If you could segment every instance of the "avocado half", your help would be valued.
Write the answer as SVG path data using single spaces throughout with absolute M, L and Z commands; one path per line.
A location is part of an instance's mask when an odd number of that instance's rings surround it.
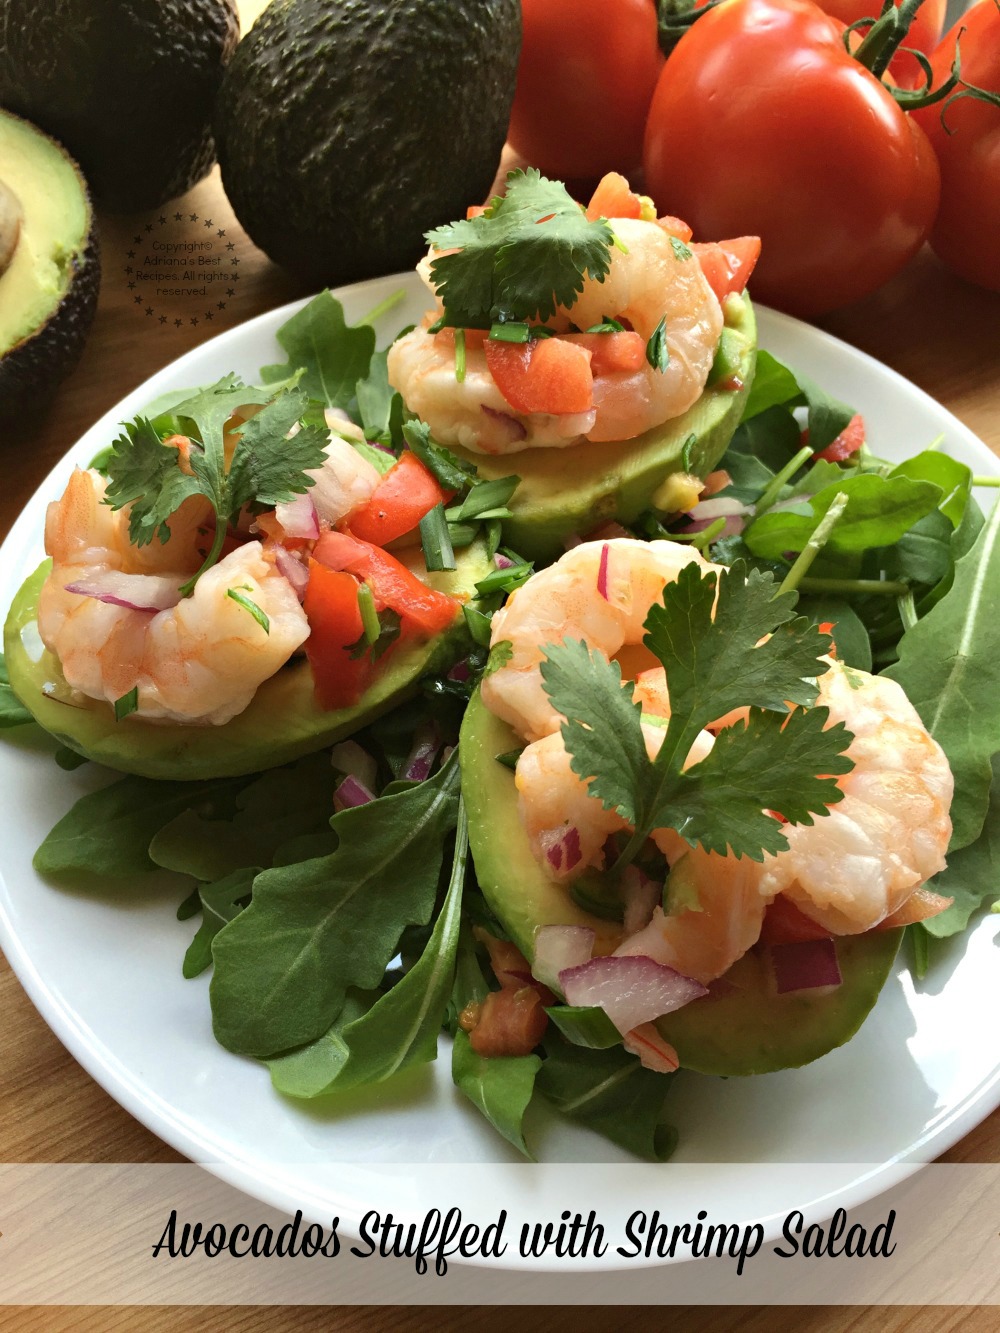
M 772 1072 L 809 1063 L 850 1039 L 870 1012 L 891 969 L 903 931 L 890 930 L 837 939 L 837 954 L 843 980 L 839 988 L 824 995 L 774 993 L 764 958 L 754 949 L 737 962 L 706 996 L 657 1021 L 658 1029 L 677 1051 L 682 1067 L 703 1073 L 730 1076 Z M 515 731 L 488 711 L 476 692 L 464 718 L 460 740 L 462 784 L 477 878 L 488 903 L 526 958 L 533 960 L 536 929 L 549 924 L 583 925 L 595 930 L 594 955 L 610 954 L 622 940 L 622 926 L 579 909 L 564 889 L 550 880 L 535 860 L 518 814 L 514 774 L 495 757 L 520 746 Z
M 0 0 L 0 104 L 38 124 L 76 156 L 101 206 L 126 213 L 150 209 L 187 191 L 209 171 L 216 157 L 210 122 L 224 67 L 238 41 L 239 25 L 234 0 Z
M 0 269 L 0 421 L 6 428 L 39 415 L 49 404 L 50 392 L 77 364 L 95 314 L 100 280 L 100 265 L 96 226 L 86 184 L 76 164 L 55 141 L 27 122 L 0 109 L 0 255 L 7 259 Z
M 736 376 L 743 386 L 735 390 L 711 384 L 686 413 L 625 442 L 581 443 L 565 449 L 544 448 L 497 456 L 486 456 L 455 447 L 453 451 L 477 467 L 482 480 L 491 480 L 517 473 L 522 480 L 510 504 L 512 517 L 504 522 L 504 542 L 526 558 L 546 563 L 564 553 L 566 537 L 583 535 L 611 519 L 628 525 L 646 509 L 657 508 L 655 494 L 670 474 L 686 469 L 704 478 L 720 461 L 740 420 L 753 378 L 756 362 L 756 323 L 750 299 L 730 296 L 725 303 L 725 327 L 732 331 L 732 351 L 739 358 Z M 689 440 L 691 444 L 687 459 L 683 457 Z
M 55 656 L 42 646 L 37 629 L 37 600 L 52 563 L 47 560 L 20 586 L 4 626 L 4 649 L 11 687 L 41 726 L 72 751 L 114 769 L 159 779 L 197 780 L 255 772 L 292 761 L 347 736 L 417 692 L 420 677 L 453 664 L 470 646 L 461 613 L 451 628 L 427 643 L 398 647 L 358 704 L 344 710 L 323 710 L 315 700 L 312 673 L 306 658 L 296 658 L 259 687 L 247 709 L 222 726 L 188 726 L 146 721 L 134 715 L 116 723 L 111 705 L 82 696 L 67 685 Z M 428 574 L 419 563 L 413 568 L 430 586 L 465 600 L 474 595 L 474 586 L 493 566 L 479 542 L 456 555 L 456 570 Z

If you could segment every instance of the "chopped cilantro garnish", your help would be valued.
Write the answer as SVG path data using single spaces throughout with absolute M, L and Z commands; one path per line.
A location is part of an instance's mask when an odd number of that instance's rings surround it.
M 516 769 L 517 762 L 525 747 L 519 747 L 495 756 L 495 760 L 512 771 Z
M 467 628 L 474 642 L 483 647 L 488 647 L 490 642 L 492 617 L 470 603 L 463 605 L 463 614 Z
M 357 600 L 363 628 L 363 638 L 369 646 L 377 642 L 381 629 L 372 591 L 370 586 L 363 581 L 358 584 L 357 595 Z
M 120 722 L 138 709 L 138 686 L 134 686 L 131 690 L 114 701 L 113 707 L 116 722 Z
M 251 590 L 250 585 L 241 585 L 241 588 L 231 588 L 227 590 L 227 596 L 248 612 L 268 635 L 270 631 L 270 624 L 268 616 L 258 604 L 246 596 L 244 590 Z
M 376 624 L 377 628 L 374 638 L 370 638 L 367 626 L 357 641 L 348 647 L 349 660 L 357 660 L 369 652 L 373 663 L 377 661 L 400 636 L 401 628 L 401 616 L 390 608 L 386 608 L 376 614 Z M 359 606 L 361 601 L 359 594 Z
M 665 371 L 669 363 L 669 348 L 666 340 L 665 331 L 666 316 L 660 318 L 660 320 L 647 343 L 646 350 L 646 360 L 651 367 L 661 373 Z
M 455 332 L 455 378 L 458 383 L 464 383 L 466 372 L 466 342 L 464 329 L 458 328 Z
M 494 341 L 501 341 L 520 344 L 528 343 L 531 339 L 532 331 L 531 327 L 525 322 L 511 321 L 513 322 L 496 322 L 492 324 L 489 334 L 489 338 Z
M 419 528 L 426 567 L 428 571 L 452 570 L 456 568 L 454 553 L 443 506 L 440 502 L 421 518 Z
M 403 424 L 402 435 L 410 449 L 446 490 L 463 491 L 479 476 L 475 466 L 462 460 L 456 455 L 430 438 L 430 428 L 424 422 L 413 420 Z
M 438 250 L 450 250 L 433 261 L 430 272 L 445 310 L 445 324 L 479 327 L 485 322 L 548 319 L 559 306 L 570 307 L 582 291 L 585 276 L 603 282 L 609 269 L 613 234 L 606 219 L 591 222 L 562 184 L 545 178 L 534 168 L 509 172 L 505 196 L 494 198 L 480 216 L 439 227 L 427 233 L 427 241 Z
M 508 663 L 513 658 L 513 643 L 509 640 L 502 640 L 493 645 L 483 671 L 483 678 L 487 677 Z
M 599 334 L 619 332 L 625 331 L 623 324 L 615 320 L 605 316 L 601 322 L 588 328 L 585 332 L 591 334 Z
M 693 256 L 693 251 L 682 241 L 678 237 L 670 236 L 670 244 L 674 254 L 677 259 L 683 261 L 690 260 Z

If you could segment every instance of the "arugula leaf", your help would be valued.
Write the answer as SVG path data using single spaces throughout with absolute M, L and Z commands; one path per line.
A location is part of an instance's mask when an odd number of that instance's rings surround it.
M 484 327 L 497 320 L 548 319 L 559 306 L 570 307 L 583 289 L 585 275 L 600 283 L 609 271 L 613 233 L 606 219 L 591 222 L 560 182 L 548 180 L 533 168 L 509 172 L 504 197 L 494 197 L 482 215 L 439 227 L 427 233 L 427 240 L 434 249 L 454 251 L 434 259 L 430 269 L 449 324 Z
M 283 380 L 298 370 L 303 371 L 300 383 L 310 398 L 327 406 L 349 411 L 353 404 L 358 383 L 368 375 L 375 347 L 376 335 L 371 325 L 348 326 L 345 320 L 341 303 L 328 291 L 323 291 L 281 326 L 276 335 L 278 342 L 289 358 L 285 363 L 262 367 L 261 375 L 265 383 Z
M 1000 505 L 996 505 L 970 551 L 956 562 L 953 588 L 904 634 L 898 644 L 899 659 L 882 673 L 900 683 L 930 733 L 943 747 L 955 778 L 955 794 L 952 805 L 953 833 L 949 850 L 953 852 L 974 842 L 982 829 L 989 803 L 992 757 L 1000 751 L 1000 716 L 995 707 L 995 674 L 1000 655 L 1000 618 L 996 613 L 994 589 L 1000 585 Z
M 331 826 L 341 841 L 332 854 L 268 870 L 256 878 L 251 905 L 217 935 L 213 948 L 215 971 L 210 990 L 215 1036 L 229 1051 L 266 1057 L 298 1047 L 324 1034 L 339 1013 L 348 987 L 372 988 L 380 981 L 405 925 L 426 923 L 433 909 L 445 837 L 457 820 L 459 777 L 457 751 L 434 777 L 332 817 Z
M 359 379 L 356 386 L 358 409 L 366 439 L 375 440 L 398 453 L 403 445 L 403 401 L 401 395 L 389 385 L 387 370 L 387 349 L 373 353 L 368 374 L 364 379 Z
M 744 531 L 743 538 L 752 554 L 765 558 L 780 558 L 785 551 L 801 551 L 839 493 L 848 494 L 848 505 L 827 541 L 828 550 L 843 552 L 863 552 L 871 548 L 895 543 L 921 518 L 935 509 L 942 494 L 940 487 L 925 481 L 913 481 L 904 475 L 888 478 L 870 473 L 843 477 L 811 497 L 807 511 L 797 512 L 793 509 L 770 511 L 753 520 Z
M 813 380 L 800 372 L 796 372 L 797 381 L 808 410 L 807 416 L 808 442 L 814 453 L 819 453 L 835 440 L 847 426 L 855 414 L 854 409 L 831 395 Z
M 936 877 L 930 886 L 935 892 L 953 899 L 952 905 L 943 912 L 920 923 L 924 930 L 938 938 L 944 938 L 965 930 L 972 915 L 1000 892 L 1000 753 L 992 758 L 990 800 L 982 830 L 974 842 L 948 855 L 948 867 Z
M 128 877 L 157 868 L 148 853 L 149 843 L 158 830 L 191 806 L 226 808 L 246 779 L 221 779 L 203 782 L 174 782 L 129 776 L 79 799 L 68 813 L 50 831 L 35 854 L 33 864 L 40 874 L 55 876 L 77 874 L 87 877 Z
M 34 721 L 33 715 L 18 699 L 10 685 L 8 671 L 3 654 L 0 652 L 0 729 L 4 729 L 24 725 Z
M 533 1094 L 535 1081 L 544 1064 L 538 1055 L 486 1058 L 476 1054 L 466 1033 L 460 1029 L 455 1033 L 452 1058 L 452 1074 L 455 1084 L 503 1137 L 528 1158 L 532 1158 L 523 1136 L 523 1119 Z
M 925 450 L 901 463 L 891 470 L 890 477 L 905 476 L 913 480 L 923 480 L 938 485 L 943 495 L 938 507 L 949 520 L 953 528 L 958 528 L 962 520 L 971 491 L 972 473 L 970 468 L 939 450 Z
M 758 349 L 753 382 L 744 409 L 742 421 L 746 422 L 769 409 L 794 401 L 799 395 L 799 385 L 794 373 L 766 349 Z
M 278 1091 L 297 1097 L 313 1097 L 382 1081 L 410 1066 L 436 1060 L 439 1033 L 452 988 L 461 917 L 462 897 L 468 850 L 467 820 L 460 804 L 451 876 L 447 894 L 428 942 L 419 959 L 387 994 L 381 996 L 364 1014 L 347 1023 L 338 1022 L 322 1037 L 301 1049 L 269 1061 L 272 1082 Z
M 212 964 L 212 942 L 216 934 L 239 913 L 250 899 L 254 879 L 262 867 L 244 867 L 219 880 L 198 886 L 197 892 L 202 914 L 202 921 L 185 954 L 181 972 L 186 979 L 194 979 Z
M 670 1085 L 670 1077 L 643 1068 L 639 1060 L 619 1045 L 605 1049 L 590 1049 L 564 1041 L 550 1032 L 544 1043 L 546 1057 L 537 1081 L 538 1090 L 563 1114 L 581 1122 L 638 1156 L 659 1161 L 669 1158 L 676 1146 L 677 1132 L 662 1121 L 664 1100 Z
M 572 1044 L 590 1049 L 606 1049 L 613 1046 L 620 1046 L 622 1038 L 620 1033 L 611 1021 L 604 1009 L 599 1006 L 576 1006 L 556 1004 L 546 1009 L 547 1014 L 565 1039 Z

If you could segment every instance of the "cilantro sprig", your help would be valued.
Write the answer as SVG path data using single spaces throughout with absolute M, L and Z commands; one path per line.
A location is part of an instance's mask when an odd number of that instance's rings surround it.
M 558 306 L 571 306 L 582 291 L 585 276 L 601 283 L 609 272 L 613 232 L 606 219 L 591 221 L 561 183 L 544 178 L 537 169 L 510 171 L 504 197 L 494 197 L 480 216 L 447 224 L 427 233 L 428 243 L 436 249 L 454 251 L 434 259 L 430 272 L 443 306 L 446 325 L 489 328 L 493 323 L 552 317 Z
M 632 683 L 622 681 L 620 667 L 576 640 L 548 646 L 541 666 L 544 687 L 554 707 L 567 718 L 561 728 L 574 772 L 589 784 L 588 791 L 635 828 L 616 865 L 618 871 L 633 860 L 654 828 L 672 827 L 693 846 L 759 860 L 788 846 L 775 810 L 789 822 L 809 824 L 843 797 L 834 780 L 853 766 L 843 753 L 853 738 L 841 722 L 829 727 L 828 709 L 817 707 L 815 678 L 825 669 L 820 657 L 831 641 L 794 613 L 794 594 L 775 595 L 774 576 L 738 564 L 717 578 L 714 571 L 702 576 L 695 565 L 687 565 L 648 614 L 644 643 L 665 667 L 670 684 L 671 714 L 657 758 L 649 760 Z M 747 722 L 723 729 L 708 757 L 684 771 L 683 766 L 701 729 L 741 705 L 751 707 Z
M 301 424 L 291 439 L 289 433 L 305 414 L 309 405 L 308 395 L 299 388 L 246 386 L 232 373 L 174 406 L 171 413 L 185 424 L 192 445 L 184 468 L 178 450 L 165 444 L 149 419 L 140 417 L 126 426 L 107 461 L 108 484 L 105 501 L 117 510 L 129 505 L 129 541 L 140 547 L 156 538 L 163 544 L 171 538 L 169 520 L 188 496 L 201 495 L 209 499 L 216 516 L 215 537 L 202 566 L 181 591 L 187 596 L 203 572 L 218 560 L 229 524 L 247 504 L 271 507 L 306 491 L 313 482 L 306 472 L 322 464 L 327 433 L 320 425 Z M 232 433 L 239 438 L 228 462 L 224 428 L 237 408 L 255 406 L 262 409 Z

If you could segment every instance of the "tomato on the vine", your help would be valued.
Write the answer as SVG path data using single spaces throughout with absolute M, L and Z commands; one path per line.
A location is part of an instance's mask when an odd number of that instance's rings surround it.
M 872 74 L 844 49 L 841 26 L 807 0 L 730 0 L 700 16 L 678 43 L 664 67 L 651 105 L 644 146 L 645 182 L 659 209 L 687 218 L 699 240 L 744 234 L 761 237 L 763 252 L 752 283 L 756 297 L 797 314 L 815 315 L 865 296 L 903 267 L 929 234 L 939 201 L 939 170 L 927 137 Z
M 898 86 L 909 89 L 922 87 L 925 81 L 923 72 L 916 58 L 906 48 L 919 51 L 928 57 L 933 52 L 941 36 L 948 0 L 924 0 L 914 17 L 901 49 L 896 52 L 889 66 L 889 72 Z M 850 25 L 864 18 L 877 16 L 881 6 L 873 0 L 815 0 L 822 10 L 846 25 Z
M 507 139 L 518 154 L 548 175 L 571 181 L 592 181 L 614 169 L 627 173 L 641 161 L 643 132 L 649 104 L 664 58 L 658 46 L 656 0 L 522 0 L 523 36 L 517 83 Z
M 956 273 L 974 283 L 1000 292 L 1000 107 L 961 93 L 955 101 L 932 105 L 914 113 L 929 137 L 940 163 L 942 180 L 941 203 L 930 241 L 937 255 Z M 1000 95 L 1000 12 L 993 0 L 980 0 L 948 32 L 931 58 L 935 88 L 947 79 L 954 61 L 956 41 L 961 36 L 961 79 L 979 89 Z

